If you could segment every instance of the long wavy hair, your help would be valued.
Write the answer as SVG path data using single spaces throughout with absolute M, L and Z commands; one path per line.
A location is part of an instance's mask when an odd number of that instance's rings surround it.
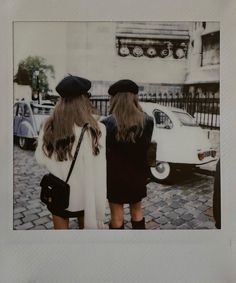
M 47 120 L 44 125 L 44 132 L 42 148 L 47 157 L 51 158 L 54 152 L 56 160 L 61 161 L 65 161 L 72 158 L 71 150 L 75 140 L 74 126 L 76 125 L 82 127 L 85 123 L 89 123 L 88 127 L 91 138 L 92 148 L 94 155 L 98 155 L 100 151 L 99 139 L 101 136 L 101 132 L 98 123 L 92 114 L 94 113 L 94 109 L 89 99 L 86 95 L 81 95 L 74 98 L 60 98 L 51 116 Z
M 116 122 L 117 126 L 116 140 L 124 142 L 131 142 L 135 143 L 137 137 L 141 136 L 143 132 L 144 122 L 144 113 L 138 101 L 137 95 L 130 92 L 121 92 L 111 97 L 110 106 L 110 114 L 112 114 Z

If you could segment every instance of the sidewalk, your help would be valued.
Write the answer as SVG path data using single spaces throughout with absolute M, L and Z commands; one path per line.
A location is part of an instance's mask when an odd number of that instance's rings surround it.
M 143 210 L 146 221 L 146 229 L 214 229 L 214 223 L 212 215 L 212 204 L 213 186 L 214 178 L 209 175 L 195 173 L 192 175 L 179 177 L 174 184 L 170 185 L 151 182 L 147 185 L 147 196 L 143 201 Z M 40 192 L 39 184 L 42 177 L 47 171 L 39 166 L 36 162 L 33 151 L 25 151 L 14 145 L 14 219 L 13 228 L 16 230 L 44 230 L 53 229 L 52 217 L 46 206 L 41 203 L 39 198 Z M 125 205 L 124 213 L 125 225 L 125 229 L 131 229 L 129 209 L 128 205 Z M 76 219 L 70 219 L 70 229 L 77 229 L 77 223 Z M 107 204 L 105 220 L 107 225 L 110 220 L 110 212 Z

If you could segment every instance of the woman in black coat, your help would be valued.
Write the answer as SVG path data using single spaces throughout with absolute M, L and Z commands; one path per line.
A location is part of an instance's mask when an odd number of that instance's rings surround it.
M 120 80 L 111 86 L 108 91 L 111 96 L 110 116 L 102 121 L 106 125 L 107 131 L 107 196 L 111 212 L 111 216 L 110 229 L 124 229 L 123 210 L 123 204 L 127 203 L 130 205 L 131 221 L 133 229 L 145 229 L 145 220 L 142 213 L 141 202 L 142 198 L 146 197 L 146 185 L 149 172 L 147 161 L 147 150 L 151 140 L 153 128 L 153 119 L 142 111 L 141 107 L 138 102 L 138 87 L 133 81 L 127 80 Z

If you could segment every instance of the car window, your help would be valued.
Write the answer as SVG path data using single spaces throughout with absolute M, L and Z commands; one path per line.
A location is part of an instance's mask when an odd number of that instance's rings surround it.
M 154 115 L 156 127 L 161 128 L 167 129 L 171 129 L 173 127 L 173 123 L 172 122 L 167 114 L 159 110 L 154 110 L 153 115 Z
M 24 116 L 26 117 L 30 117 L 30 110 L 28 106 L 28 105 L 25 104 L 24 107 Z
M 198 126 L 198 125 L 195 120 L 190 114 L 182 112 L 174 111 L 173 112 L 184 126 Z
M 17 116 L 21 116 L 19 117 L 23 116 L 23 110 L 22 105 L 19 105 L 17 113 Z

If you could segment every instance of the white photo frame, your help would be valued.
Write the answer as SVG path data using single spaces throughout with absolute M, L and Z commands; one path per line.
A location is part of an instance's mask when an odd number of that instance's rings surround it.
M 133 0 L 117 2 L 113 1 L 70 1 L 70 7 L 66 1 L 34 1 L 24 0 L 4 3 L 1 13 L 1 84 L 2 88 L 0 119 L 2 136 L 0 149 L 1 155 L 1 203 L 0 207 L 1 223 L 1 255 L 0 259 L 1 273 L 1 281 L 7 282 L 128 282 L 232 282 L 236 275 L 233 269 L 233 261 L 236 257 L 235 187 L 234 156 L 236 156 L 235 142 L 236 138 L 233 128 L 235 117 L 235 111 L 234 106 L 236 101 L 234 77 L 236 41 L 233 37 L 235 21 L 235 1 L 193 1 L 181 0 L 177 2 L 167 1 L 151 1 L 147 3 Z M 36 20 L 49 21 L 65 21 L 69 20 L 78 21 L 151 20 L 176 20 L 195 20 L 220 21 L 221 27 L 221 136 L 222 176 L 222 231 L 209 230 L 197 231 L 83 231 L 79 235 L 77 231 L 12 231 L 13 166 L 12 115 L 13 94 L 12 77 L 13 55 L 12 44 L 12 22 L 17 20 L 32 21 Z

